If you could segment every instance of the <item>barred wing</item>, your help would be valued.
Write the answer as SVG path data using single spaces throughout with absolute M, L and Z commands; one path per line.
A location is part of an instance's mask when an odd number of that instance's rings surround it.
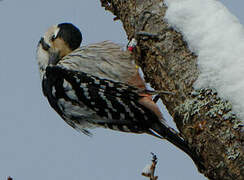
M 157 120 L 157 116 L 150 110 L 139 103 L 138 101 L 141 97 L 139 94 L 142 90 L 133 87 L 126 84 L 106 79 L 102 79 L 84 72 L 70 70 L 57 66 L 49 66 L 46 70 L 46 82 L 43 89 L 49 101 L 52 106 L 61 116 L 65 113 L 56 105 L 59 98 L 65 99 L 65 103 L 72 103 L 80 106 L 90 112 L 90 118 L 85 119 L 90 123 L 103 126 L 107 126 L 112 129 L 120 130 L 130 132 L 146 132 L 150 127 L 151 121 Z M 73 91 L 66 94 L 65 87 L 61 84 L 65 84 L 65 82 L 71 85 Z M 57 94 L 53 98 L 53 87 L 56 87 L 55 92 Z

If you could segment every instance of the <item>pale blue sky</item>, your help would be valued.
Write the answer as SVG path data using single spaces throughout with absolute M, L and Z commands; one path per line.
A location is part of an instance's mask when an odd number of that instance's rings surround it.
M 159 179 L 176 180 L 186 179 L 191 180 L 204 180 L 203 176 L 198 173 L 192 162 L 185 154 L 166 142 L 147 135 L 137 135 L 121 133 L 100 129 L 95 130 L 95 135 L 91 138 L 77 132 L 67 125 L 50 107 L 47 101 L 43 96 L 41 90 L 38 70 L 35 58 L 36 45 L 42 35 L 50 25 L 65 22 L 71 22 L 81 29 L 83 34 L 84 44 L 106 40 L 111 40 L 118 43 L 127 44 L 127 39 L 120 22 L 112 22 L 113 16 L 100 7 L 100 0 L 72 0 L 66 1 L 54 0 L 50 1 L 46 0 L 39 1 L 27 0 L 6 0 L 0 3 L 0 82 L 1 86 L 0 97 L 0 179 L 5 179 L 10 175 L 16 180 L 54 180 L 79 180 L 83 179 L 90 180 L 133 180 L 141 180 L 146 179 L 140 175 L 141 171 L 151 158 L 150 151 L 158 155 L 159 162 L 156 174 L 159 175 Z M 244 0 L 237 0 L 233 1 L 223 0 L 227 7 L 244 23 Z

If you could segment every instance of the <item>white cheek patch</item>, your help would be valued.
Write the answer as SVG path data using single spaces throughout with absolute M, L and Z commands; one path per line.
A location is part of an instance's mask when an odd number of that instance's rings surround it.
M 60 28 L 57 28 L 54 32 L 54 38 L 56 38 L 59 32 Z

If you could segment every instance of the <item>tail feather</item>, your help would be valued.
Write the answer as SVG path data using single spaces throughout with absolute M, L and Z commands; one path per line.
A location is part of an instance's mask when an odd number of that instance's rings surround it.
M 152 128 L 152 130 L 158 134 L 163 138 L 167 139 L 170 142 L 176 146 L 184 152 L 190 156 L 190 157 L 194 162 L 198 168 L 199 171 L 201 171 L 205 169 L 205 168 L 202 161 L 201 157 L 198 156 L 193 150 L 189 148 L 188 144 L 178 135 L 169 128 L 164 125 L 165 124 L 159 123 L 154 123 L 151 128 Z

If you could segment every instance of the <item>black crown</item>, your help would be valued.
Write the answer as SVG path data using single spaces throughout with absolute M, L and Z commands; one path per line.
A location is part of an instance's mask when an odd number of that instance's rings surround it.
M 62 38 L 68 45 L 71 49 L 72 50 L 76 49 L 81 46 L 80 45 L 82 40 L 82 35 L 79 29 L 72 24 L 70 23 L 62 23 L 57 26 L 61 29 L 60 30 L 57 36 L 58 37 Z

